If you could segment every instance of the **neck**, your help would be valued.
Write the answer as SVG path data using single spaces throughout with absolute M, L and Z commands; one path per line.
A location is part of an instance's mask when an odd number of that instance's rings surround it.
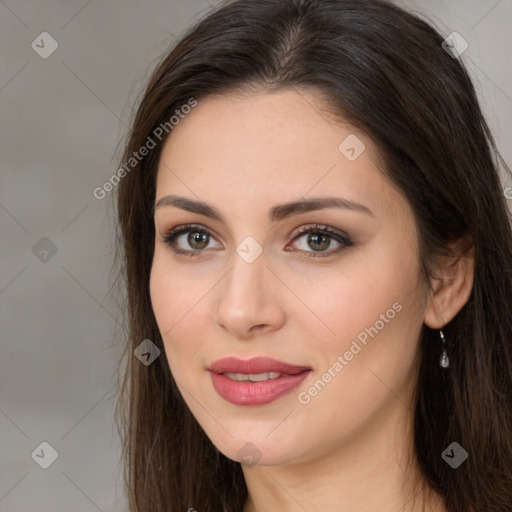
M 248 497 L 243 512 L 264 512 L 270 510 L 279 510 L 283 512 L 312 512 L 330 510 L 342 512 L 373 512 L 377 509 L 381 512 L 447 512 L 440 496 L 428 491 L 413 454 L 411 413 L 400 400 L 395 400 L 396 406 L 382 413 L 383 417 L 371 422 L 336 450 L 287 465 L 277 466 L 242 466 L 248 490 Z

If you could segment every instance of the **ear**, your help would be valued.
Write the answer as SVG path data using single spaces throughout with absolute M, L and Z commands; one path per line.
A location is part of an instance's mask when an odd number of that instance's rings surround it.
M 433 278 L 431 282 L 433 293 L 429 290 L 429 295 L 425 312 L 424 324 L 433 329 L 440 329 L 452 320 L 468 301 L 472 290 L 474 278 L 474 247 L 470 236 L 465 236 L 450 244 L 452 251 L 450 256 L 441 256 L 438 261 L 436 274 L 439 278 Z

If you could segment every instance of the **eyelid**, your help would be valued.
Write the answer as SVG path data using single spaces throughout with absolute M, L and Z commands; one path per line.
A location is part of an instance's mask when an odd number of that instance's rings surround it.
M 326 233 L 333 236 L 336 236 L 344 240 L 344 241 L 352 243 L 348 234 L 340 230 L 325 224 L 315 223 L 307 224 L 302 226 L 296 230 L 292 231 L 288 238 L 292 238 L 294 240 L 302 235 L 311 231 L 316 231 Z

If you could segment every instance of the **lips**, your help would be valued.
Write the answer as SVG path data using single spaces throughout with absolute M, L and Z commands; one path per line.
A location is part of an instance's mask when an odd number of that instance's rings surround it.
M 287 375 L 296 375 L 312 368 L 305 366 L 297 366 L 269 358 L 259 357 L 248 360 L 243 360 L 232 357 L 219 360 L 215 362 L 210 366 L 209 370 L 217 374 L 228 373 L 255 374 L 275 372 Z
M 227 401 L 236 405 L 261 405 L 269 403 L 286 394 L 296 387 L 309 375 L 311 368 L 304 366 L 298 366 L 273 359 L 260 357 L 247 360 L 243 360 L 231 357 L 216 361 L 209 368 L 213 385 L 218 394 Z

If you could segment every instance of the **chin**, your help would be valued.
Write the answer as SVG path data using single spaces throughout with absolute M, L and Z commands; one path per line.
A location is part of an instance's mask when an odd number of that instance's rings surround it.
M 305 457 L 305 451 L 304 440 L 299 436 L 296 438 L 290 433 L 278 435 L 270 434 L 266 424 L 264 428 L 260 428 L 250 433 L 250 429 L 240 429 L 240 434 L 233 434 L 233 438 L 226 434 L 220 439 L 216 438 L 211 440 L 218 450 L 230 459 L 247 465 L 276 466 L 286 465 L 294 463 Z

